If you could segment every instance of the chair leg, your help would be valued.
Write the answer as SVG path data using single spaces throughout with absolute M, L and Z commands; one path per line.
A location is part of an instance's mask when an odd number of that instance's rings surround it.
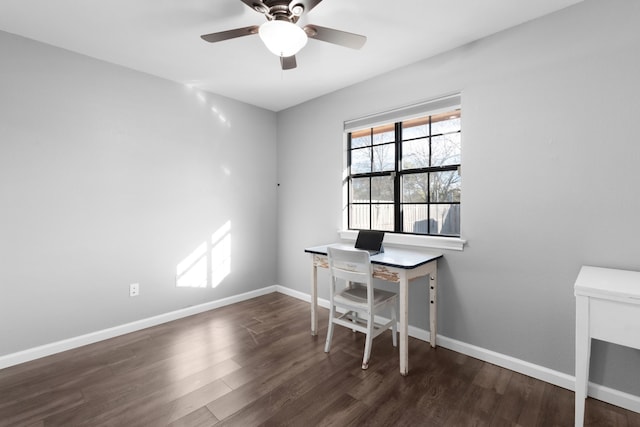
M 356 324 L 357 324 L 358 320 L 358 313 L 354 311 L 353 313 L 352 311 L 352 322 Z M 357 332 L 356 329 L 352 329 L 352 332 L 355 333 Z
M 330 349 L 332 338 L 334 327 L 333 319 L 335 314 L 335 309 L 333 305 L 330 309 L 329 318 L 329 323 L 328 327 L 326 340 L 325 345 L 324 352 L 329 353 Z
M 370 314 L 368 320 L 367 331 L 365 341 L 365 347 L 363 361 L 362 365 L 362 369 L 365 370 L 368 368 L 371 351 L 374 331 L 374 314 Z
M 396 307 L 395 302 L 394 302 L 391 307 L 392 319 L 393 323 L 392 324 L 392 342 L 394 347 L 397 347 L 397 318 Z

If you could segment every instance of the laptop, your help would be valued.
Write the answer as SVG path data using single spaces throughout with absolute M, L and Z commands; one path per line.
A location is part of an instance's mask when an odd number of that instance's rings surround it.
M 375 255 L 384 252 L 382 244 L 384 237 L 384 231 L 366 230 L 360 230 L 356 239 L 355 248 L 358 249 L 367 250 L 370 255 Z

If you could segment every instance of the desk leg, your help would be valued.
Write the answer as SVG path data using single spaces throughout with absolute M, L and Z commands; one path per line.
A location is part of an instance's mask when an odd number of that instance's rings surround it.
M 316 337 L 318 330 L 317 307 L 317 267 L 315 263 L 314 255 L 312 253 L 311 258 L 311 301 L 310 305 L 311 309 L 311 335 Z
M 400 355 L 400 373 L 404 376 L 408 375 L 408 298 L 408 280 L 406 274 L 401 274 L 399 285 L 399 314 L 398 318 L 399 322 L 399 332 L 400 338 L 399 343 L 400 347 L 399 351 Z
M 582 427 L 584 423 L 585 400 L 587 396 L 588 388 L 589 367 L 590 355 L 590 345 L 591 343 L 589 325 L 590 321 L 589 316 L 589 298 L 582 296 L 576 296 L 576 343 L 575 366 L 575 427 Z
M 430 313 L 430 344 L 432 348 L 436 348 L 437 342 L 437 266 L 429 276 L 429 295 L 430 303 L 429 307 Z

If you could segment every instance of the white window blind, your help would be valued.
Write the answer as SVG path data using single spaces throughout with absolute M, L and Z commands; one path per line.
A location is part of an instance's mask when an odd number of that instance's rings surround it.
M 426 113 L 431 114 L 436 114 L 460 106 L 461 102 L 461 94 L 455 94 L 415 104 L 398 108 L 388 111 L 373 114 L 360 118 L 344 121 L 344 132 L 351 132 L 362 129 L 374 127 L 381 124 L 392 123 L 422 116 Z

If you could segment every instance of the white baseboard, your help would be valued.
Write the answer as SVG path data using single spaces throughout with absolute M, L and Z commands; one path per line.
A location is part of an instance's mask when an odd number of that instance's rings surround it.
M 221 307 L 271 293 L 277 290 L 277 286 L 269 286 L 264 288 L 206 303 L 181 309 L 114 327 L 71 338 L 6 355 L 0 357 L 0 369 L 8 367 L 79 347 L 140 330 Z
M 52 343 L 0 357 L 0 369 L 8 367 L 118 336 L 225 306 L 274 292 L 278 292 L 307 302 L 311 300 L 310 295 L 278 285 L 275 285 L 230 297 L 174 311 L 118 326 L 72 338 Z M 575 383 L 575 377 L 570 375 L 486 349 L 452 339 L 438 334 L 438 346 L 446 348 L 567 389 L 573 391 Z M 593 398 L 636 412 L 640 412 L 640 397 L 604 386 L 589 382 L 588 395 Z M 409 336 L 425 341 L 430 341 L 429 331 L 409 325 Z M 325 308 L 329 308 L 329 302 L 325 299 L 318 299 L 318 305 Z
M 516 358 L 439 335 L 437 340 L 439 345 L 446 348 L 496 365 L 552 384 L 575 392 L 575 376 L 560 372 Z M 640 397 L 601 385 L 589 382 L 588 396 L 635 412 L 640 412 Z
M 275 291 L 296 298 L 303 301 L 308 302 L 310 303 L 311 299 L 311 298 L 310 294 L 308 294 L 289 288 L 278 285 L 275 285 Z M 327 301 L 326 306 L 328 309 L 328 303 Z
M 570 390 L 574 390 L 575 377 L 537 365 L 509 356 L 449 338 L 439 334 L 437 341 L 438 345 L 463 354 L 515 371 Z
M 588 396 L 601 401 L 635 412 L 640 413 L 640 397 L 601 385 L 589 382 L 588 392 Z
M 519 373 L 523 374 L 572 391 L 575 389 L 575 377 L 570 375 L 490 350 L 452 339 L 442 335 L 437 336 L 437 345 Z M 589 382 L 588 396 L 635 412 L 640 412 L 640 397 L 604 386 Z M 408 329 L 409 336 L 425 341 L 430 343 L 430 332 L 410 325 Z M 310 295 L 293 290 L 277 285 L 276 290 L 283 293 L 310 303 Z M 319 298 L 318 303 L 319 307 L 329 308 L 328 300 Z M 379 319 L 384 321 L 387 319 Z

